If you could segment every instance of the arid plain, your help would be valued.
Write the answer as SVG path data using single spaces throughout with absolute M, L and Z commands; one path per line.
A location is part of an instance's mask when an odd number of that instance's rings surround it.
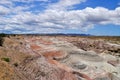
M 89 37 L 71 36 L 45 36 L 25 35 L 14 35 L 5 37 L 3 43 L 0 47 L 0 80 L 120 80 L 120 37 L 101 37 L 93 36 Z

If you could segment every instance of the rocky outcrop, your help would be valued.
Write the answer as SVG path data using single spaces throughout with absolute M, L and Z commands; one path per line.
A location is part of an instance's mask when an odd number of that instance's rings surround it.
M 21 76 L 17 75 L 22 78 L 19 80 L 77 80 L 75 76 L 71 73 L 70 72 L 66 72 L 66 71 L 59 68 L 54 65 L 49 64 L 45 59 L 46 58 L 40 57 L 35 57 L 33 58 L 29 58 L 27 59 L 22 63 L 21 64 L 19 67 L 18 69 L 17 67 L 17 72 L 18 70 L 20 74 L 24 74 Z M 26 78 L 28 79 L 25 79 Z
M 106 42 L 103 40 L 99 40 L 87 39 L 89 38 L 85 39 L 87 38 L 83 38 L 81 39 L 75 40 L 71 41 L 73 40 L 69 41 L 70 42 L 74 44 L 74 45 L 81 49 L 82 49 L 86 51 L 92 50 L 98 53 L 103 53 L 101 52 L 109 53 L 116 56 L 120 56 L 120 54 L 117 53 L 120 53 L 120 45 L 116 44 L 111 44 L 113 43 Z
M 15 37 L 5 38 L 6 39 L 4 43 L 3 47 L 0 47 L 0 58 L 4 58 L 5 57 L 10 59 L 9 63 L 4 61 L 6 60 L 0 60 L 0 70 L 1 70 L 0 74 L 0 79 L 3 80 L 120 80 L 120 66 L 119 47 L 120 45 L 117 44 L 115 45 L 111 43 L 106 42 L 102 40 L 97 40 L 82 38 L 78 39 L 75 37 L 59 37 L 39 36 L 23 36 L 19 38 Z

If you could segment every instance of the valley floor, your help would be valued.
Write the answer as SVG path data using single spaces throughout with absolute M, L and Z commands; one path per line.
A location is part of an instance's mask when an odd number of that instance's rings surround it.
M 60 36 L 29 36 L 21 35 L 19 36 L 13 36 L 5 37 L 4 40 L 3 46 L 0 47 L 0 80 L 120 80 L 120 46 L 119 41 L 109 40 L 109 41 L 105 38 L 98 38 L 80 37 Z

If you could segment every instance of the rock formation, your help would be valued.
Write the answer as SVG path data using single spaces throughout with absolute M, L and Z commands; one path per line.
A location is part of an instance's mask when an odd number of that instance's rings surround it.
M 0 59 L 1 57 L 0 64 L 0 80 L 120 80 L 120 46 L 119 44 L 115 44 L 101 40 L 96 40 L 87 38 L 67 37 L 61 36 L 63 37 L 45 36 L 16 36 L 18 37 L 13 37 L 5 38 L 4 44 L 3 47 L 0 47 Z M 6 59 L 10 59 L 7 62 Z

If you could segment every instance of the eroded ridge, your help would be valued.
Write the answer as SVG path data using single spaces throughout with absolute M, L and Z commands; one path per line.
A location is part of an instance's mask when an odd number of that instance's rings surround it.
M 1 49 L 1 58 L 6 56 L 10 58 L 10 62 L 6 63 L 6 62 L 2 60 L 7 58 L 3 58 L 0 63 L 1 64 L 5 64 L 6 68 L 2 73 L 8 69 L 9 69 L 7 73 L 11 76 L 9 79 L 4 77 L 5 75 L 4 73 L 0 78 L 3 80 L 52 80 L 120 80 L 120 61 L 119 52 L 120 46 L 119 44 L 115 44 L 101 40 L 96 40 L 87 38 L 69 37 L 61 36 L 57 37 L 51 36 L 15 36 L 17 37 L 13 37 L 5 38 L 4 45 Z M 13 73 L 9 74 L 9 72 Z

